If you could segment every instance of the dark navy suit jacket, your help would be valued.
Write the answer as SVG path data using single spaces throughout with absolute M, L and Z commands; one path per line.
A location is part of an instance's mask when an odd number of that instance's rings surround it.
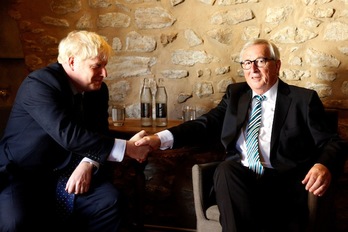
M 25 78 L 19 89 L 2 139 L 0 143 L 0 172 L 29 172 L 35 170 L 50 171 L 65 166 L 73 152 L 101 163 L 105 162 L 113 147 L 115 138 L 103 136 L 108 132 L 108 88 L 104 82 L 100 90 L 92 92 L 86 92 L 84 95 L 84 121 L 76 116 L 76 111 L 73 106 L 74 102 L 74 96 L 66 73 L 59 63 L 54 63 L 42 69 L 32 72 L 29 76 Z
M 279 171 L 288 171 L 296 168 L 300 168 L 308 171 L 313 164 L 318 162 L 324 164 L 333 174 L 337 174 L 341 170 L 344 163 L 346 143 L 337 135 L 337 132 L 329 129 L 326 118 L 324 108 L 320 99 L 315 91 L 307 89 L 289 85 L 279 80 L 278 90 L 271 139 L 270 161 L 273 167 Z M 248 109 L 251 101 L 252 91 L 246 82 L 229 85 L 226 92 L 218 106 L 200 117 L 195 121 L 190 121 L 178 126 L 169 129 L 172 133 L 174 137 L 174 148 L 194 144 L 208 144 L 218 139 L 222 144 L 227 154 L 227 158 L 239 160 L 240 156 L 235 148 L 237 140 L 242 128 L 245 124 L 248 117 Z

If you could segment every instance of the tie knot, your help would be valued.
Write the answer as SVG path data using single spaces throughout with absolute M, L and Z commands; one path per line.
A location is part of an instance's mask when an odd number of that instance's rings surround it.
M 74 99 L 77 100 L 81 100 L 82 98 L 82 94 L 80 93 L 78 93 L 74 95 Z
M 83 99 L 83 95 L 80 93 L 76 94 L 74 96 L 74 105 L 78 107 L 81 106 L 83 100 L 81 99 Z
M 262 101 L 266 99 L 266 96 L 262 95 L 255 95 L 254 98 L 255 99 L 261 102 Z

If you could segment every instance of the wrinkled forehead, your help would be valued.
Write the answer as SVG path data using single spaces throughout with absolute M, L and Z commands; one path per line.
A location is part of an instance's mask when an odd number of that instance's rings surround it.
M 264 57 L 269 58 L 270 56 L 270 51 L 267 45 L 265 44 L 254 44 L 256 45 L 252 45 L 246 48 L 245 49 L 242 55 L 242 60 L 254 60 L 258 58 Z

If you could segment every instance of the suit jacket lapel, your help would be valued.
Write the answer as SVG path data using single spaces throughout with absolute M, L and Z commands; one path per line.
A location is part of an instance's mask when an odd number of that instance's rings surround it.
M 226 113 L 223 129 L 222 134 L 222 142 L 226 148 L 227 151 L 235 150 L 235 143 L 238 138 L 240 131 L 246 120 L 247 115 L 250 101 L 251 97 L 251 89 L 245 84 L 245 90 L 233 92 L 231 98 L 238 99 L 238 105 L 234 106 L 232 110 L 233 112 Z M 232 114 L 236 114 L 233 121 Z
M 248 111 L 250 104 L 252 94 L 251 90 L 249 90 L 239 98 L 238 104 L 238 108 L 237 123 L 237 131 L 240 131 L 241 128 L 244 124 L 248 117 Z
M 280 132 L 285 120 L 292 100 L 289 96 L 290 90 L 287 84 L 279 80 L 278 90 L 276 103 L 273 123 L 271 139 L 271 155 L 275 145 L 279 139 Z

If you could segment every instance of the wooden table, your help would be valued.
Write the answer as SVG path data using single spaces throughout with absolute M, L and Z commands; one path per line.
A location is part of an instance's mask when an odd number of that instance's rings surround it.
M 168 120 L 168 125 L 164 127 L 155 126 L 155 121 L 153 122 L 153 126 L 147 126 L 149 127 L 141 126 L 141 122 L 140 119 L 134 119 L 126 118 L 125 122 L 123 126 L 114 126 L 112 122 L 111 118 L 109 118 L 109 129 L 113 132 L 114 132 L 126 135 L 131 135 L 131 136 L 137 133 L 142 130 L 144 130 L 149 134 L 153 134 L 166 129 L 170 127 L 178 125 L 182 123 L 182 120 Z

